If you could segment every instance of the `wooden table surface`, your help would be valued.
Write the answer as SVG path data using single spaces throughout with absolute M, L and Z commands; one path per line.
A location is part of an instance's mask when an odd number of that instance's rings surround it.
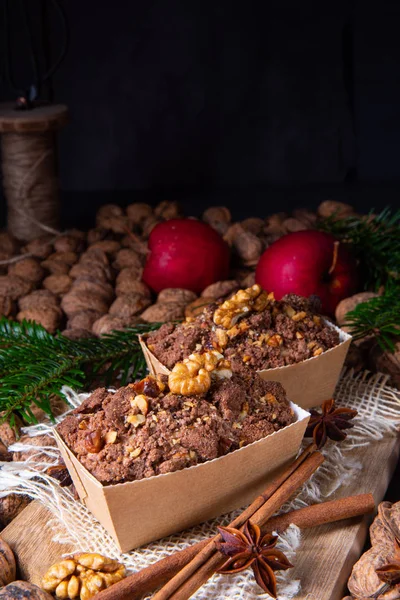
M 294 579 L 301 579 L 301 591 L 295 600 L 340 600 L 345 594 L 346 582 L 351 571 L 352 566 L 360 555 L 366 540 L 371 517 L 323 526 L 303 532 L 303 539 L 295 560 L 295 567 L 291 572 Z M 64 554 L 72 551 L 71 547 L 52 541 L 52 533 L 48 524 L 51 514 L 37 502 L 33 502 L 7 527 L 3 531 L 1 535 L 17 553 L 21 577 L 39 585 L 43 573 Z M 383 499 L 399 458 L 400 443 L 399 438 L 388 438 L 362 448 L 352 453 L 352 459 L 358 459 L 365 465 L 358 478 L 340 489 L 332 498 L 337 498 L 356 494 L 372 492 L 377 504 Z

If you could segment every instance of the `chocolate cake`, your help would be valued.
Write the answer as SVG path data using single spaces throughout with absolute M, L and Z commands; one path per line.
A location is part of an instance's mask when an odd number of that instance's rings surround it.
M 319 355 L 340 343 L 339 335 L 336 329 L 328 325 L 318 313 L 318 304 L 315 298 L 306 299 L 292 294 L 283 297 L 281 301 L 276 301 L 272 295 L 262 291 L 257 284 L 246 290 L 240 290 L 229 299 L 207 306 L 201 314 L 180 324 L 165 324 L 158 330 L 148 335 L 146 342 L 149 349 L 163 365 L 170 369 L 178 362 L 189 356 L 192 352 L 202 352 L 213 349 L 218 350 L 230 362 L 233 372 L 245 376 L 251 372 L 294 364 Z
M 213 459 L 260 439 L 286 426 L 295 420 L 294 412 L 286 398 L 283 387 L 279 383 L 262 381 L 258 376 L 244 379 L 236 374 L 225 377 L 217 376 L 210 378 L 210 386 L 205 393 L 184 395 L 171 392 L 166 384 L 151 377 L 111 392 L 103 388 L 98 389 L 57 426 L 57 431 L 82 464 L 103 484 L 112 484 L 136 480 L 174 471 Z

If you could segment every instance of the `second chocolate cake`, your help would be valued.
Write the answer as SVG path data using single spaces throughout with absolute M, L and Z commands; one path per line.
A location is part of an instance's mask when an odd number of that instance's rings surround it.
M 280 301 L 276 301 L 272 294 L 267 294 L 257 284 L 245 290 L 240 290 L 229 299 L 210 305 L 196 318 L 190 318 L 180 324 L 166 324 L 146 338 L 147 347 L 159 361 L 169 369 L 192 353 L 217 350 L 229 361 L 233 372 L 247 377 L 252 372 L 294 364 L 319 355 L 340 343 L 339 335 L 336 329 L 328 325 L 318 313 L 318 302 L 291 294 L 286 296 Z

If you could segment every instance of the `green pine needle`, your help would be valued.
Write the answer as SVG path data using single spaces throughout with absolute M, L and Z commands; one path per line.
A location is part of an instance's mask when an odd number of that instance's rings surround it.
M 67 385 L 75 389 L 87 389 L 91 382 L 108 386 L 119 376 L 121 385 L 125 385 L 128 381 L 144 375 L 146 371 L 146 365 L 137 336 L 156 329 L 162 324 L 152 324 L 136 325 L 123 331 L 116 331 L 98 338 L 71 340 L 59 334 L 55 336 L 48 333 L 42 326 L 32 322 L 16 323 L 3 318 L 0 321 L 0 412 L 3 420 L 9 420 L 11 424 L 15 421 L 15 415 L 20 415 L 27 423 L 37 423 L 36 419 L 31 409 L 33 403 L 52 418 L 51 397 L 60 396 L 62 386 Z
M 400 339 L 400 283 L 391 283 L 386 288 L 382 295 L 367 301 L 356 306 L 355 309 L 347 314 L 345 325 L 350 328 L 350 332 L 355 339 L 365 338 L 373 335 L 383 351 L 395 352 L 395 345 Z
M 360 263 L 363 283 L 366 290 L 372 289 L 377 291 L 381 286 L 392 280 L 400 280 L 400 210 L 393 212 L 388 207 L 374 217 L 373 212 L 366 216 L 351 216 L 335 221 L 335 216 L 319 221 L 319 228 L 330 233 L 340 241 L 351 244 L 352 249 Z

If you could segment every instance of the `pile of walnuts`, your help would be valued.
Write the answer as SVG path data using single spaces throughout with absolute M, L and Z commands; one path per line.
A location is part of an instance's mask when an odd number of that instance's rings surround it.
M 242 287 L 250 287 L 254 282 L 254 269 L 261 254 L 269 244 L 288 232 L 312 228 L 319 216 L 352 214 L 352 207 L 332 201 L 323 202 L 315 213 L 300 208 L 290 216 L 280 213 L 266 219 L 250 218 L 233 224 L 229 209 L 225 207 L 209 207 L 201 217 L 222 235 L 232 249 L 232 271 L 230 280 L 215 283 L 204 290 L 199 298 L 189 290 L 165 289 L 155 298 L 149 288 L 140 280 L 148 251 L 147 240 L 152 228 L 160 221 L 183 216 L 177 202 L 163 201 L 154 207 L 143 203 L 134 203 L 124 209 L 114 204 L 103 205 L 97 212 L 95 227 L 87 232 L 73 229 L 55 238 L 46 235 L 22 246 L 7 233 L 0 233 L 0 316 L 4 316 L 18 320 L 33 320 L 42 325 L 51 333 L 61 330 L 63 334 L 73 339 L 96 336 L 140 322 L 162 322 L 196 315 L 205 305 Z M 27 257 L 8 264 L 1 263 L 22 254 Z

